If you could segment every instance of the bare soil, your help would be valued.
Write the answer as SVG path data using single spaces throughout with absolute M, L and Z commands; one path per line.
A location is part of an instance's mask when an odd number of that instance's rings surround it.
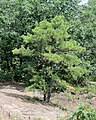
M 59 118 L 66 118 L 66 116 L 70 115 L 76 108 L 76 106 L 80 103 L 86 103 L 86 102 L 91 104 L 94 109 L 96 108 L 96 95 L 94 96 L 90 99 L 88 99 L 86 94 L 81 95 L 79 98 L 76 98 L 76 95 L 68 96 L 67 93 L 54 94 L 51 99 L 51 100 L 50 104 L 42 102 L 42 96 L 41 92 L 37 91 L 27 92 L 23 89 L 26 88 L 21 84 L 17 84 L 11 83 L 13 84 L 8 83 L 4 84 L 5 83 L 1 84 L 0 85 L 0 120 L 41 120 L 39 119 L 46 120 L 56 120 Z

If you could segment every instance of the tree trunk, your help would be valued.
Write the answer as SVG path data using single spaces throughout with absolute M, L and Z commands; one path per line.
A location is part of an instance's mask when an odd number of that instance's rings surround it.
M 46 93 L 44 91 L 44 98 L 43 98 L 45 102 L 46 100 Z
M 47 94 L 47 102 L 50 102 L 51 95 L 52 87 L 52 81 L 53 80 L 49 79 L 48 84 L 49 84 Z
M 50 88 L 47 94 L 47 102 L 51 101 L 50 100 L 51 95 L 51 91 Z

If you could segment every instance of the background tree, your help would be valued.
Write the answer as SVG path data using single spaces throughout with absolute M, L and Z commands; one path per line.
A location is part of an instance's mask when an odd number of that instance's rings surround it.
M 88 4 L 81 6 L 79 16 L 78 14 L 77 20 L 72 23 L 73 24 L 74 24 L 73 28 L 70 29 L 72 34 L 73 34 L 73 38 L 77 41 L 83 46 L 86 47 L 86 52 L 83 53 L 81 57 L 85 59 L 87 62 L 85 63 L 89 62 L 90 64 L 90 66 L 88 66 L 89 71 L 90 69 L 90 74 L 88 74 L 88 79 L 93 80 L 95 81 L 96 79 L 95 80 L 96 76 L 96 50 L 95 52 L 96 44 L 96 1 L 94 0 L 89 0 Z M 86 75 L 85 78 L 86 80 Z

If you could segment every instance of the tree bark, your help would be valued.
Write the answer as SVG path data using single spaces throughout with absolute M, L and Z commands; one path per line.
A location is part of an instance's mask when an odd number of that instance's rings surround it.
M 46 93 L 44 93 L 44 98 L 43 98 L 45 102 L 46 100 Z
M 50 100 L 51 95 L 51 91 L 50 88 L 47 94 L 47 102 L 51 101 Z

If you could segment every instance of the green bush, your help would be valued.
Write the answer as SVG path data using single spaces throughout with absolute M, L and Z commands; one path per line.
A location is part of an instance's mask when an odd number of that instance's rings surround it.
M 6 71 L 1 70 L 0 73 L 0 82 L 12 81 L 13 75 L 14 77 L 14 72 Z
M 92 109 L 90 105 L 88 104 L 81 104 L 76 111 L 76 112 L 73 113 L 69 120 L 96 120 L 96 109 Z

